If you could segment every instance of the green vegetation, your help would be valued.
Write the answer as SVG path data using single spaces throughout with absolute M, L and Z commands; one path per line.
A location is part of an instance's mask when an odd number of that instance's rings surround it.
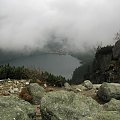
M 8 64 L 6 65 L 1 65 L 0 68 L 0 79 L 8 79 L 6 78 L 15 79 L 27 79 L 26 73 L 25 75 L 27 69 L 25 68 L 23 67 L 25 66 L 19 67 L 11 66 Z
M 71 84 L 78 84 L 82 83 L 85 79 L 89 79 L 92 69 L 92 61 L 88 62 L 75 69 L 73 73 L 72 79 L 71 82 L 70 80 Z
M 81 56 L 82 59 L 81 60 L 83 61 L 81 66 L 75 69 L 75 72 L 74 70 L 72 78 L 71 83 L 75 84 L 79 84 L 83 82 L 86 79 L 90 79 L 93 83 L 96 82 L 94 83 L 99 83 L 105 81 L 105 79 L 106 79 L 104 74 L 105 74 L 104 72 L 100 74 L 96 74 L 96 70 L 97 71 L 97 73 L 100 68 L 105 68 L 104 64 L 105 65 L 107 65 L 108 62 L 108 65 L 111 60 L 112 54 L 112 52 L 113 46 L 110 45 L 103 47 L 100 45 L 99 45 L 96 50 L 95 57 L 93 53 L 95 52 L 91 52 L 91 54 L 90 55 L 88 51 L 88 54 L 79 55 L 76 57 L 80 59 Z M 109 57 L 105 55 L 109 55 L 110 57 Z M 103 57 L 104 56 L 105 56 L 107 57 Z M 102 59 L 104 58 L 104 60 Z M 108 59 L 110 58 L 110 60 Z M 98 79 L 100 78 L 100 80 Z M 99 75 L 99 78 L 98 77 Z
M 97 55 L 105 55 L 111 53 L 112 53 L 113 46 L 109 45 L 105 47 L 98 47 L 96 52 L 95 57 L 97 57 Z
M 80 60 L 81 66 L 75 69 L 73 73 L 72 79 L 70 81 L 71 84 L 78 84 L 82 83 L 85 79 L 89 79 L 89 77 L 91 73 L 92 69 L 92 65 L 95 54 L 95 49 L 90 49 L 89 51 L 82 53 L 71 53 L 71 56 L 75 57 Z
M 41 71 L 37 69 L 33 69 L 25 68 L 24 66 L 20 67 L 11 66 L 8 64 L 6 65 L 1 65 L 0 68 L 0 79 L 9 79 L 7 78 L 14 79 L 19 79 L 17 80 L 24 79 L 31 79 L 32 82 L 34 82 L 38 79 L 39 80 L 41 80 L 46 83 L 53 86 L 55 85 L 56 86 L 62 86 L 65 82 L 66 81 L 64 77 L 60 76 L 56 76 L 50 73 Z
M 63 78 L 60 74 L 60 76 L 56 76 L 52 74 L 47 72 L 43 72 L 42 75 L 42 79 L 47 83 L 52 86 L 55 86 L 53 85 L 58 86 L 63 86 L 66 80 L 64 76 Z

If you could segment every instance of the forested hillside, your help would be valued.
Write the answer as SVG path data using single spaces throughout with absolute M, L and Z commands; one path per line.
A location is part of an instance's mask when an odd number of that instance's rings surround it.
M 78 68 L 74 71 L 72 79 L 72 83 L 79 84 L 77 83 L 82 83 L 85 79 L 89 79 L 94 83 L 111 82 L 120 82 L 120 40 L 117 40 L 117 41 L 114 46 L 109 45 L 104 47 L 98 47 L 97 52 L 96 50 L 95 56 L 93 60 L 94 61 L 88 62 L 85 63 L 87 64 L 84 64 Z

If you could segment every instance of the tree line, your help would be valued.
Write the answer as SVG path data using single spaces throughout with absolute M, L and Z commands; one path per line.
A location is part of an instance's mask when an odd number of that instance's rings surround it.
M 38 79 L 41 80 L 46 83 L 53 86 L 53 85 L 57 86 L 61 86 L 65 83 L 66 79 L 64 77 L 60 76 L 56 76 L 52 74 L 45 71 L 45 72 L 42 71 L 38 69 L 27 68 L 23 66 L 17 66 L 19 67 L 13 66 L 9 65 L 11 64 L 6 64 L 4 65 L 0 65 L 0 79 L 9 79 L 7 78 L 12 79 L 20 80 L 23 79 L 32 79 L 30 80 L 34 81 Z

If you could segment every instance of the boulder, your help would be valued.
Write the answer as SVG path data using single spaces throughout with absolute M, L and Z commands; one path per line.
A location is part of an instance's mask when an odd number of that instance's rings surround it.
M 120 120 L 120 100 L 117 100 L 113 98 L 107 103 L 106 102 L 103 106 L 104 110 L 105 111 L 98 113 L 96 120 L 98 118 L 100 120 Z
M 113 98 L 112 97 L 111 101 L 105 104 L 103 105 L 105 106 L 103 106 L 105 110 L 110 111 L 119 111 L 120 113 L 120 100 L 117 100 Z
M 72 91 L 65 91 L 61 90 L 61 91 L 50 92 L 45 95 L 41 100 L 40 106 L 41 105 L 40 109 L 41 109 L 42 120 L 96 120 L 92 117 L 102 110 L 102 107 L 94 100 L 90 97 L 88 97 L 84 96 L 79 93 L 75 93 Z
M 71 85 L 70 84 L 66 82 L 65 84 L 64 82 L 64 86 L 66 90 L 71 91 L 72 89 Z
M 30 118 L 29 114 L 34 114 L 35 110 L 33 106 L 29 103 L 23 100 L 22 100 L 16 96 L 10 95 L 12 96 L 1 96 L 0 99 L 0 120 L 32 120 L 32 117 Z
M 87 88 L 89 90 L 93 88 L 93 84 L 90 82 L 92 81 L 86 80 L 83 82 L 83 86 Z
M 111 100 L 111 98 L 120 99 L 120 86 L 119 86 L 109 83 L 104 82 L 100 87 L 98 90 L 97 94 L 99 98 L 106 102 Z
M 91 120 L 120 120 L 120 112 L 116 111 L 102 111 L 98 113 L 97 116 L 94 116 L 94 119 Z
M 44 94 L 46 93 L 44 88 L 38 84 L 36 83 L 31 83 L 28 88 L 30 93 L 30 95 L 34 98 L 32 100 L 33 104 L 40 104 L 40 101 Z

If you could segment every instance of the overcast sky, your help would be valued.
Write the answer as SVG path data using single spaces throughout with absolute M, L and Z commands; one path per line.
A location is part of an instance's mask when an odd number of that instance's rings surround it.
M 103 45 L 113 43 L 113 38 L 116 32 L 120 31 L 120 0 L 0 0 L 0 47 L 1 49 L 10 51 L 13 50 L 17 51 L 41 49 L 49 42 L 52 41 L 52 37 L 55 38 L 53 41 L 57 42 L 61 44 L 64 43 L 64 48 L 68 50 L 78 50 L 78 49 L 82 51 L 88 47 L 92 47 L 102 42 Z

